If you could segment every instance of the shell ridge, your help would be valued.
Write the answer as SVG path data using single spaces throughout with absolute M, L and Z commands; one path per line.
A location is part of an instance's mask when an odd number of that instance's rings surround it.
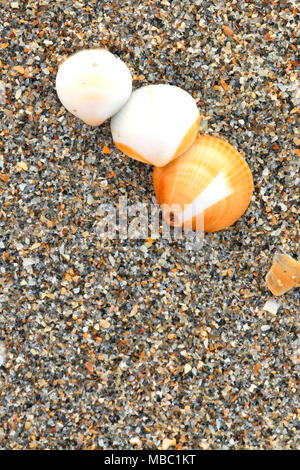
M 184 222 L 197 215 L 205 211 L 205 210 L 226 198 L 232 194 L 232 190 L 227 184 L 225 176 L 222 170 L 201 192 L 184 210 L 182 214 L 182 221 Z

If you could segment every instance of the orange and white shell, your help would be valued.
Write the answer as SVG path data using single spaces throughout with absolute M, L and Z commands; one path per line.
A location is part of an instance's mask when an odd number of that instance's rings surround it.
M 65 60 L 59 68 L 56 78 L 56 88 L 58 96 L 63 105 L 73 114 L 82 120 L 87 124 L 94 126 L 98 126 L 113 115 L 118 112 L 128 99 L 132 90 L 132 78 L 129 69 L 123 61 L 105 49 L 94 49 L 82 50 L 72 55 Z
M 191 146 L 198 132 L 200 120 L 200 115 L 195 100 L 189 93 L 178 87 L 166 84 L 157 84 L 142 87 L 134 91 L 126 104 L 111 120 L 111 129 L 114 142 L 117 147 L 129 157 L 160 167 L 176 158 Z
M 295 287 L 300 287 L 300 262 L 296 260 L 287 254 L 283 253 L 276 253 L 273 259 L 273 262 L 271 268 L 267 274 L 266 279 L 266 283 L 271 292 L 276 296 L 282 295 L 286 292 Z
M 223 229 L 233 224 L 246 210 L 250 202 L 253 190 L 253 179 L 249 166 L 237 150 L 229 143 L 218 137 L 206 135 L 198 135 L 192 146 L 181 156 L 162 168 L 155 168 L 153 174 L 154 188 L 158 202 L 162 207 L 163 216 L 170 225 L 181 226 L 199 231 L 212 232 Z

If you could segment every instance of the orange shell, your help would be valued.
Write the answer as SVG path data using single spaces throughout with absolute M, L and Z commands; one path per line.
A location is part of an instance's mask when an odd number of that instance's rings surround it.
M 280 253 L 276 253 L 273 259 L 273 263 L 266 277 L 266 283 L 273 295 L 278 296 L 283 294 L 294 287 L 300 287 L 300 262 L 294 259 L 290 256 L 286 254 Z
M 229 143 L 218 137 L 206 135 L 198 135 L 192 146 L 182 155 L 165 166 L 154 169 L 153 176 L 154 187 L 158 203 L 163 206 L 164 219 L 171 225 L 180 225 L 198 230 L 200 229 L 206 232 L 218 231 L 233 224 L 246 210 L 250 202 L 253 190 L 253 179 L 249 166 L 237 150 Z M 171 208 L 168 213 L 167 208 Z

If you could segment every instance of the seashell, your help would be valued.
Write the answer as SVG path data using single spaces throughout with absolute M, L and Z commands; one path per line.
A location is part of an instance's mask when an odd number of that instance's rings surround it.
M 82 50 L 72 55 L 65 60 L 59 68 L 56 78 L 56 88 L 58 96 L 63 105 L 73 114 L 82 120 L 87 124 L 94 126 L 98 126 L 117 112 L 123 106 L 130 96 L 132 88 L 132 79 L 129 69 L 123 61 L 105 49 L 94 49 Z
M 157 84 L 142 87 L 134 91 L 125 106 L 111 119 L 111 129 L 114 142 L 119 149 L 128 156 L 140 161 L 160 167 L 165 165 L 172 160 L 176 158 L 191 146 L 199 130 L 200 117 L 196 102 L 190 94 L 178 87 L 166 84 Z
M 267 274 L 266 279 L 266 283 L 269 289 L 273 295 L 278 296 L 283 294 L 294 287 L 300 287 L 300 262 L 296 260 L 287 254 L 283 253 L 276 253 L 273 259 L 273 262 L 271 268 Z
M 253 179 L 249 166 L 240 154 L 232 145 L 220 138 L 207 135 L 198 135 L 192 146 L 180 157 L 162 168 L 155 168 L 153 174 L 154 188 L 158 202 L 162 207 L 163 216 L 170 225 L 181 226 L 199 231 L 212 232 L 220 230 L 233 224 L 246 210 L 250 202 L 253 190 Z

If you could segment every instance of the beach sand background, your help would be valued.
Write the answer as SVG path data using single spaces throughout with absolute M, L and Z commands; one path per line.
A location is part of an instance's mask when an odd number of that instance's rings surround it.
M 117 1 L 0 1 L 0 87 L 1 113 L 0 136 L 0 257 L 0 449 L 295 449 L 300 447 L 296 427 L 299 404 L 297 384 L 299 357 L 299 288 L 277 298 L 277 313 L 263 309 L 267 301 L 274 300 L 264 281 L 276 251 L 283 250 L 299 260 L 299 131 L 297 125 L 299 102 L 297 43 L 299 32 L 299 11 L 294 1 Z M 104 202 L 118 207 L 121 198 L 127 198 L 128 205 L 153 202 L 152 167 L 127 158 L 113 146 L 108 120 L 99 128 L 88 127 L 65 110 L 56 96 L 55 79 L 58 66 L 71 52 L 90 47 L 105 47 L 125 61 L 132 72 L 134 89 L 149 83 L 167 83 L 179 86 L 195 96 L 201 115 L 200 132 L 217 135 L 231 142 L 243 154 L 253 173 L 255 188 L 251 203 L 245 215 L 230 228 L 206 235 L 199 250 L 188 250 L 184 239 L 100 239 L 95 229 L 100 219 L 96 209 Z

